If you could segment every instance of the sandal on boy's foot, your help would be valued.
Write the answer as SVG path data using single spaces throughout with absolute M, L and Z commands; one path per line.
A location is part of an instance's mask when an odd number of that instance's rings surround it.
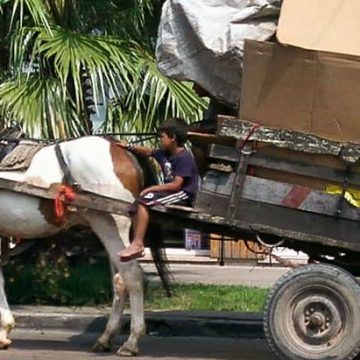
M 144 249 L 141 249 L 137 251 L 133 252 L 131 252 L 131 249 L 127 248 L 123 250 L 118 254 L 120 261 L 125 262 L 133 260 L 139 258 L 144 257 L 145 255 Z M 131 248 L 131 245 L 130 246 Z
M 132 254 L 128 256 L 120 256 L 120 261 L 122 262 L 126 262 L 140 258 L 141 258 L 145 256 L 145 252 L 143 251 L 139 251 L 139 252 Z

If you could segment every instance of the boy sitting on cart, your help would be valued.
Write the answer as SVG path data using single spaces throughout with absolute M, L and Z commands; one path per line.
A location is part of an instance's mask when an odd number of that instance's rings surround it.
M 160 143 L 160 149 L 155 150 L 148 147 L 120 144 L 137 155 L 147 157 L 153 156 L 159 163 L 162 169 L 164 176 L 164 184 L 155 185 L 143 190 L 137 200 L 137 206 L 134 218 L 134 237 L 132 243 L 125 249 L 118 254 L 121 261 L 129 261 L 144 256 L 144 240 L 149 221 L 149 207 L 156 205 L 161 205 L 178 204 L 191 206 L 196 196 L 198 181 L 198 173 L 197 166 L 193 157 L 184 147 L 187 137 L 187 125 L 184 120 L 177 118 L 170 118 L 162 123 L 159 129 Z

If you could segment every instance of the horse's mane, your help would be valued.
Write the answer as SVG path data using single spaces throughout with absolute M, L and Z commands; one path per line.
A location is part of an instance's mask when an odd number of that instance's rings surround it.
M 144 188 L 154 185 L 158 184 L 159 182 L 154 165 L 151 163 L 150 159 L 139 156 L 135 155 L 137 154 L 132 153 L 136 159 L 140 166 L 143 172 L 144 182 Z

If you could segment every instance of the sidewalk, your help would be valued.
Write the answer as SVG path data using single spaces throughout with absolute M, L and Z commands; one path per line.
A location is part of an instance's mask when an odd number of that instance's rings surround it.
M 253 287 L 270 288 L 278 278 L 290 270 L 290 268 L 262 266 L 251 266 L 227 265 L 222 267 L 216 264 L 211 265 L 200 263 L 190 263 L 186 264 L 170 263 L 169 266 L 170 271 L 177 283 L 196 283 L 218 285 L 241 285 Z M 151 263 L 143 263 L 142 266 L 150 281 L 159 281 L 158 275 L 154 265 Z

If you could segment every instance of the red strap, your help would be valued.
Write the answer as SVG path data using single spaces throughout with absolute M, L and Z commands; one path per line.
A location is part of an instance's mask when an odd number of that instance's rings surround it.
M 63 222 L 65 216 L 65 212 L 64 201 L 70 201 L 70 202 L 74 201 L 76 196 L 74 190 L 69 186 L 63 185 L 60 189 L 54 201 L 55 218 L 57 223 L 60 224 Z

